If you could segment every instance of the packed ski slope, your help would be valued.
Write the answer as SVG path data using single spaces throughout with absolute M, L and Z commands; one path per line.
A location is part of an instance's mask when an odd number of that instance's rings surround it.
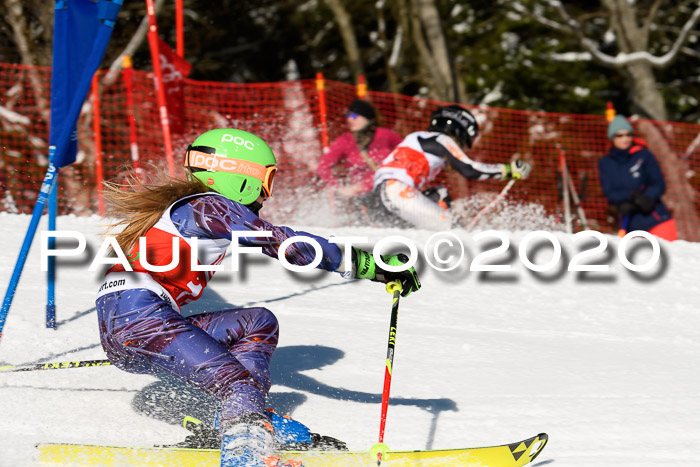
M 401 300 L 392 386 L 385 441 L 393 449 L 450 448 L 508 443 L 547 431 L 551 441 L 534 465 L 579 466 L 697 466 L 700 406 L 700 377 L 698 371 L 700 315 L 700 245 L 684 242 L 662 243 L 660 265 L 646 273 L 634 274 L 620 264 L 617 254 L 619 239 L 610 236 L 607 251 L 584 262 L 610 265 L 610 272 L 570 273 L 565 267 L 577 252 L 598 242 L 578 243 L 559 231 L 555 235 L 564 252 L 553 271 L 538 273 L 525 269 L 517 249 L 527 232 L 502 232 L 512 242 L 507 252 L 483 262 L 512 265 L 512 272 L 473 272 L 468 267 L 481 250 L 499 245 L 495 238 L 475 241 L 473 232 L 453 231 L 466 245 L 466 257 L 454 271 L 438 272 L 423 260 L 419 264 L 423 290 Z M 192 305 L 189 312 L 262 304 L 275 312 L 281 323 L 280 345 L 274 357 L 270 405 L 306 423 L 312 430 L 345 440 L 351 449 L 366 449 L 377 441 L 391 299 L 379 283 L 343 280 L 339 275 L 320 272 L 292 273 L 265 256 L 242 257 L 243 272 L 234 273 L 227 259 L 202 300 Z M 181 441 L 187 433 L 179 424 L 186 413 L 206 420 L 216 407 L 206 396 L 166 377 L 127 374 L 113 367 L 89 368 L 0 374 L 0 466 L 37 466 L 35 443 L 48 442 L 150 445 Z M 38 234 L 28 260 L 0 342 L 0 365 L 104 358 L 99 341 L 93 300 L 100 275 L 87 270 L 101 242 L 102 218 L 59 217 L 58 230 L 78 230 L 87 236 L 88 252 L 79 258 L 58 260 L 57 331 L 44 328 L 45 281 L 40 265 Z M 0 213 L 0 285 L 4 294 L 30 217 Z M 322 235 L 365 236 L 369 246 L 390 235 L 403 235 L 422 249 L 433 233 L 428 231 L 294 226 Z M 552 257 L 552 248 L 530 244 L 530 260 L 544 264 Z M 644 263 L 651 256 L 649 247 L 627 249 L 634 263 Z

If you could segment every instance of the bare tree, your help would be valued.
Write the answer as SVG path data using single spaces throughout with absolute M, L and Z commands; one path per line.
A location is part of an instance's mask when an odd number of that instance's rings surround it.
M 653 2 L 631 2 L 627 0 L 601 0 L 605 11 L 601 14 L 589 15 L 581 15 L 581 19 L 575 18 L 559 0 L 536 0 L 526 3 L 506 1 L 502 3 L 514 11 L 529 16 L 547 27 L 575 40 L 582 49 L 588 52 L 595 61 L 622 74 L 627 78 L 631 101 L 650 118 L 657 120 L 667 120 L 667 110 L 654 73 L 654 68 L 666 68 L 675 61 L 684 48 L 693 30 L 700 20 L 700 5 L 690 9 L 685 2 L 678 2 L 673 6 L 666 9 L 666 16 L 688 17 L 670 49 L 664 55 L 656 56 L 651 52 L 656 49 L 660 49 L 660 44 L 651 41 L 651 31 L 659 29 L 658 16 L 663 0 L 653 0 Z M 617 53 L 613 54 L 606 51 L 611 44 L 603 37 L 590 37 L 590 31 L 596 31 L 599 36 L 609 31 L 614 33 L 615 39 L 614 47 Z M 605 29 L 591 22 L 592 19 L 605 22 Z
M 53 14 L 53 4 L 48 8 L 43 1 L 31 0 L 3 0 L 6 10 L 5 22 L 11 31 L 10 38 L 16 47 L 21 63 L 28 65 L 51 66 L 51 57 Z
M 36 40 L 33 36 L 33 28 L 28 23 L 24 8 L 33 6 L 40 12 L 43 10 L 35 5 L 27 5 L 26 2 L 19 0 L 3 0 L 7 10 L 7 20 L 12 31 L 12 38 L 16 46 L 23 65 L 45 65 L 50 64 L 50 59 L 51 55 L 46 49 L 41 47 L 41 41 Z M 42 92 L 43 87 L 35 67 L 28 68 L 28 74 L 32 89 L 34 93 L 40 113 L 44 119 L 48 121 L 49 115 L 49 105 Z
M 347 54 L 350 67 L 356 82 L 359 76 L 364 74 L 364 70 L 356 37 L 351 18 L 341 0 L 324 0 L 332 12 L 339 27 L 345 50 Z
M 399 79 L 397 70 L 401 62 L 401 52 L 404 47 L 403 35 L 406 28 L 406 24 L 401 24 L 397 25 L 396 31 L 393 39 L 389 39 L 385 14 L 386 0 L 380 0 L 376 2 L 377 20 L 377 38 L 373 43 L 381 50 L 384 60 L 386 73 L 389 89 L 392 94 L 400 94 L 401 90 L 399 84 Z M 404 1 L 399 1 L 400 7 L 405 5 Z
M 391 2 L 395 25 L 394 35 L 390 39 L 387 29 L 387 22 L 384 14 L 387 1 L 381 0 L 374 5 L 377 16 L 377 36 L 372 42 L 383 54 L 389 89 L 399 94 L 402 80 L 400 69 L 405 62 L 402 58 L 403 54 L 417 51 L 418 57 L 417 63 L 419 80 L 428 86 L 431 97 L 444 101 L 455 101 L 459 100 L 451 58 L 438 8 L 435 0 L 395 0 Z M 339 28 L 350 67 L 355 78 L 365 71 L 351 18 L 342 0 L 324 0 L 333 13 L 336 22 Z
M 146 37 L 149 28 L 148 17 L 145 14 L 139 26 L 127 45 L 117 57 L 113 60 L 103 81 L 103 85 L 107 87 L 113 84 L 116 80 L 122 67 L 122 60 L 124 56 L 133 56 L 135 52 L 139 49 Z M 154 9 L 156 16 L 160 11 L 164 3 L 164 0 L 155 0 Z
M 435 0 L 412 0 L 413 20 L 413 37 L 422 59 L 429 72 L 435 86 L 435 92 L 437 99 L 445 101 L 458 101 L 459 97 L 455 83 L 455 74 L 443 26 Z

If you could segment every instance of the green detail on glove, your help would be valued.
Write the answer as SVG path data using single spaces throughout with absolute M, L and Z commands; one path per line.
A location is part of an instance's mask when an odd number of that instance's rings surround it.
M 514 167 L 518 170 L 512 170 L 515 168 L 511 165 L 510 167 L 511 173 L 511 179 L 515 179 L 518 180 L 522 178 L 523 178 L 523 174 L 521 170 L 517 167 L 517 165 Z
M 404 263 L 400 261 L 396 255 L 384 255 L 386 256 L 381 256 L 383 262 L 388 265 L 391 266 L 400 266 L 404 264 Z
M 502 180 L 508 180 L 512 178 L 512 171 L 511 164 L 507 163 L 503 163 L 505 164 L 501 164 L 501 168 L 502 174 L 501 173 Z
M 377 282 L 388 283 L 397 280 L 401 282 L 402 286 L 402 296 L 407 296 L 413 291 L 419 290 L 421 286 L 414 267 L 411 267 L 404 271 L 396 272 L 386 271 L 377 265 L 372 254 L 353 247 L 353 254 L 352 258 L 355 269 L 355 277 L 359 279 L 367 279 Z M 381 256 L 382 261 L 389 266 L 402 266 L 408 261 L 408 257 L 402 253 L 398 255 L 385 255 Z
M 353 248 L 353 259 L 356 270 L 356 278 L 374 280 L 376 276 L 376 265 L 372 254 L 356 248 Z

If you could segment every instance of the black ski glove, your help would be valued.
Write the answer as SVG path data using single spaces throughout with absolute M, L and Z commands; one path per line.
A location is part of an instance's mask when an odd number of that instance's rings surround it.
M 636 206 L 634 202 L 627 200 L 617 205 L 617 213 L 622 217 L 624 217 L 628 215 L 632 212 L 636 210 Z
M 434 186 L 436 187 L 431 187 L 422 192 L 423 194 L 434 202 L 439 205 L 444 209 L 449 209 L 451 206 L 452 200 L 446 188 L 442 186 Z
M 392 272 L 381 269 L 376 263 L 371 253 L 353 247 L 352 258 L 356 273 L 356 278 L 363 279 L 367 279 L 377 282 L 388 283 L 397 280 L 401 282 L 402 288 L 402 296 L 408 296 L 412 291 L 416 291 L 420 289 L 421 285 L 414 267 L 408 269 L 400 272 Z M 391 266 L 399 266 L 408 262 L 408 257 L 403 253 L 398 255 L 382 255 L 381 257 L 384 263 Z
M 654 199 L 644 194 L 645 193 L 635 192 L 633 196 L 633 201 L 636 206 L 638 210 L 645 214 L 650 214 L 654 210 L 656 203 Z

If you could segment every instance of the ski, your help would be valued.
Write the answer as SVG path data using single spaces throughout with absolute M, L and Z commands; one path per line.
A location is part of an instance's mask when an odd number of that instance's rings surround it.
M 21 365 L 14 365 L 0 366 L 0 373 L 5 372 L 13 372 L 32 371 L 45 370 L 62 369 L 87 367 L 104 366 L 109 366 L 113 364 L 108 360 L 89 360 L 77 361 L 57 362 L 33 364 Z
M 129 447 L 49 443 L 37 444 L 40 455 L 39 461 L 46 464 L 66 464 L 76 466 L 155 466 L 159 465 L 178 466 L 219 466 L 220 451 L 212 449 L 196 449 L 149 447 Z M 388 451 L 382 458 L 382 462 L 392 467 L 421 465 L 515 467 L 524 466 L 531 462 L 541 453 L 548 441 L 548 434 L 543 433 L 519 442 L 494 446 L 457 449 L 403 451 Z M 377 463 L 376 455 L 368 451 L 281 451 L 274 454 L 282 460 L 291 459 L 302 462 L 304 467 L 339 466 L 360 466 L 375 467 Z

